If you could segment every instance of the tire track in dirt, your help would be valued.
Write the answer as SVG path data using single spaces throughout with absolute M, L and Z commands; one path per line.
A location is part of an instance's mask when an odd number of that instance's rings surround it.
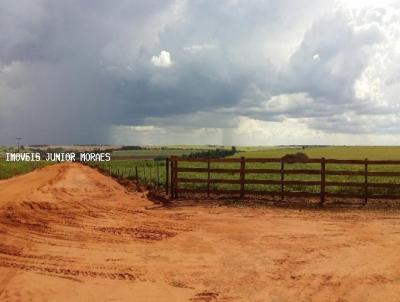
M 52 178 L 41 183 L 35 188 L 29 188 L 29 193 L 18 195 L 10 194 L 9 199 L 5 193 L 0 198 L 0 230 L 2 241 L 0 245 L 0 271 L 5 276 L 0 285 L 0 294 L 20 272 L 33 273 L 39 276 L 45 275 L 73 281 L 88 282 L 92 279 L 132 282 L 142 282 L 146 280 L 142 273 L 121 258 L 117 261 L 108 261 L 114 254 L 118 254 L 119 247 L 128 243 L 149 244 L 173 238 L 186 229 L 180 230 L 179 223 L 169 223 L 171 229 L 159 221 L 159 216 L 147 211 L 142 207 L 151 205 L 148 201 L 128 193 L 125 189 L 112 180 L 87 167 L 74 164 L 63 164 L 46 168 L 54 173 Z M 129 253 L 135 254 L 135 250 L 128 248 Z M 96 255 L 97 260 L 90 259 L 92 254 Z
M 76 277 L 95 278 L 99 278 L 117 280 L 127 280 L 134 281 L 138 278 L 131 273 L 127 272 L 107 272 L 101 271 L 99 272 L 95 271 L 75 269 L 54 267 L 34 265 L 25 264 L 14 262 L 0 261 L 0 267 L 11 268 L 21 270 L 37 272 L 53 274 L 57 276 L 59 275 L 66 276 Z
M 0 181 L 0 301 L 131 301 L 182 301 L 205 302 L 240 301 L 397 301 L 400 296 L 400 257 L 398 251 L 400 244 L 400 219 L 397 213 L 382 214 L 317 212 L 280 209 L 267 209 L 235 208 L 195 205 L 191 207 L 165 208 L 155 206 L 138 193 L 130 192 L 113 180 L 88 167 L 78 164 L 61 164 L 52 166 L 6 181 Z

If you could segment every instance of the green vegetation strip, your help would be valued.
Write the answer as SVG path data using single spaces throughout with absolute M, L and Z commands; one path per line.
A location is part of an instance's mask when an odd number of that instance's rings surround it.
M 326 147 L 309 147 L 277 148 L 237 153 L 233 157 L 260 158 L 266 157 L 269 158 L 279 158 L 287 154 L 294 154 L 300 152 L 305 153 L 310 158 L 319 158 L 323 157 L 333 159 L 358 159 L 363 160 L 367 158 L 370 160 L 400 160 L 400 147 L 378 146 L 330 146 Z M 241 148 L 237 149 L 241 151 Z
M 95 164 L 98 167 L 109 172 L 115 176 L 136 180 L 136 170 L 139 182 L 164 188 L 166 175 L 165 161 L 156 161 L 148 160 L 144 161 L 136 160 L 128 160 L 124 161 L 114 161 Z M 320 182 L 320 164 L 304 163 L 285 163 L 285 170 L 314 170 L 319 172 L 313 175 L 293 174 L 285 174 L 285 181 L 303 181 Z M 262 191 L 280 191 L 280 184 L 256 184 L 257 180 L 271 180 L 280 181 L 280 174 L 270 173 L 246 173 L 246 180 L 253 180 L 254 184 L 245 184 L 245 190 Z M 378 176 L 368 176 L 368 183 L 383 183 L 398 184 L 398 186 L 387 188 L 371 187 L 368 189 L 370 194 L 400 194 L 400 177 L 396 176 L 376 177 Z M 326 182 L 344 183 L 347 182 L 364 184 L 364 175 L 326 175 Z M 285 191 L 290 192 L 303 192 L 316 193 L 320 192 L 320 185 L 285 184 Z M 363 194 L 365 189 L 361 186 L 357 187 L 327 186 L 326 193 L 333 193 Z M 364 171 L 364 165 L 326 164 L 326 171 Z M 400 172 L 400 166 L 396 165 L 369 165 L 369 172 Z M 280 170 L 280 163 L 246 163 L 246 169 L 265 169 Z M 240 190 L 240 184 L 231 184 L 230 183 L 210 183 L 210 190 Z M 234 180 L 239 180 L 239 173 L 227 172 L 229 173 L 211 173 L 209 179 Z M 180 172 L 178 178 L 207 180 L 207 173 L 201 172 Z M 211 169 L 236 169 L 237 172 L 240 167 L 240 163 L 225 163 L 213 162 L 209 164 Z M 186 189 L 207 189 L 207 183 L 188 183 L 179 183 L 179 188 Z M 207 163 L 189 162 L 179 162 L 179 167 L 184 168 L 207 168 Z
M 92 167 L 105 171 L 109 173 L 114 177 L 125 178 L 131 180 L 135 180 L 142 184 L 149 185 L 160 188 L 165 188 L 166 173 L 166 169 L 165 160 L 114 160 L 116 161 L 104 162 L 93 162 L 87 163 Z
M 48 165 L 52 163 L 44 161 L 32 162 L 11 162 L 1 161 L 0 159 L 0 179 L 4 179 L 8 178 L 33 171 L 35 169 L 43 167 Z

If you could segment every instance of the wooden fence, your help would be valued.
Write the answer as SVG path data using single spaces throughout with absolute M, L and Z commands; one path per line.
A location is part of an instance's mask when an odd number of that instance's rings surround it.
M 369 199 L 400 199 L 400 194 L 372 194 L 369 188 L 381 188 L 400 189 L 400 183 L 386 182 L 369 182 L 369 177 L 379 178 L 390 177 L 400 177 L 400 171 L 370 171 L 369 167 L 376 165 L 400 166 L 400 161 L 382 160 L 344 160 L 320 158 L 295 161 L 287 161 L 281 158 L 247 158 L 191 159 L 172 156 L 167 162 L 167 177 L 166 182 L 167 192 L 173 200 L 181 194 L 207 194 L 208 198 L 212 194 L 225 194 L 243 197 L 250 195 L 280 196 L 283 200 L 286 197 L 316 197 L 320 199 L 320 204 L 324 204 L 326 197 L 343 198 L 361 198 L 366 204 Z M 345 181 L 326 181 L 326 177 L 331 175 L 342 176 L 357 176 L 362 178 L 363 182 Z M 285 190 L 287 185 L 317 186 L 320 192 L 309 192 L 302 190 L 294 192 Z M 271 185 L 280 186 L 280 190 L 271 191 L 261 190 L 248 190 L 245 186 L 249 184 Z M 326 187 L 359 188 L 363 193 L 341 193 L 327 192 Z M 250 163 L 279 163 L 281 167 L 277 169 L 265 168 L 249 168 L 245 166 Z M 318 169 L 287 169 L 287 165 L 294 163 L 311 164 L 318 164 Z M 326 168 L 327 164 L 352 165 L 358 165 L 362 169 L 330 170 Z M 313 175 L 320 180 L 286 180 L 286 175 L 295 175 L 302 176 Z M 211 184 L 235 184 L 240 188 L 236 190 L 224 189 L 211 189 Z M 213 179 L 210 174 L 226 173 L 238 175 L 237 179 Z M 183 162 L 202 163 L 207 166 L 203 168 L 178 165 Z M 204 189 L 182 188 L 181 184 L 202 184 Z M 200 175 L 207 176 L 200 178 L 182 178 L 180 173 L 196 173 L 195 176 Z M 221 168 L 221 163 L 237 163 L 239 168 Z M 257 174 L 264 179 L 249 179 L 245 177 L 250 174 Z M 280 176 L 279 180 L 267 179 L 270 175 Z M 218 168 L 211 167 L 212 163 L 220 163 Z

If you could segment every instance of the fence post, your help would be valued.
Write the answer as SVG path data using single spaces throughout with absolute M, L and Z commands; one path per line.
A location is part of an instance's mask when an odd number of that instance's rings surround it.
M 157 181 L 157 189 L 158 189 L 160 185 L 160 181 L 159 166 L 158 161 L 154 162 L 156 163 L 156 167 Z
M 173 199 L 177 197 L 177 184 L 176 163 L 176 158 L 175 156 L 171 156 L 171 187 L 170 191 L 171 199 Z
M 207 196 L 209 199 L 210 195 L 210 158 L 208 158 L 207 165 L 207 173 L 208 171 L 207 180 Z
M 325 200 L 325 159 L 324 156 L 321 160 L 321 182 L 320 199 L 320 205 L 322 206 L 324 204 Z
M 284 200 L 284 161 L 285 160 L 281 159 L 281 200 Z
M 365 158 L 364 171 L 364 203 L 367 204 L 368 200 L 368 160 L 369 159 Z
M 175 182 L 174 175 L 175 171 L 174 160 L 174 156 L 171 156 L 170 162 L 171 168 L 171 183 L 170 194 L 172 200 L 175 196 Z
M 243 157 L 241 157 L 240 166 L 240 197 L 243 198 L 245 193 L 244 191 L 245 179 L 245 158 Z
M 152 170 L 152 166 L 150 166 L 149 169 L 149 184 L 154 184 L 153 179 Z
M 166 178 L 165 183 L 166 195 L 170 194 L 169 193 L 169 158 L 166 158 L 165 165 L 166 163 Z
M 176 156 L 174 156 L 174 181 L 175 183 L 174 188 L 174 192 L 175 198 L 178 198 L 178 170 L 177 172 L 178 166 L 178 161 Z
M 135 172 L 136 182 L 139 183 L 138 168 L 136 164 L 135 168 Z

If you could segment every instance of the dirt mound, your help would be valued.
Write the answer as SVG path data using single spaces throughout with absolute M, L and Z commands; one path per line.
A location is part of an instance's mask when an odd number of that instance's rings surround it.
M 226 301 L 397 301 L 400 296 L 399 266 L 400 220 L 398 213 L 303 211 L 285 209 L 251 208 L 234 208 L 199 205 L 179 208 L 171 205 L 167 208 L 146 199 L 144 193 L 130 192 L 111 178 L 80 164 L 59 164 L 8 180 L 0 181 L 0 301 Z

